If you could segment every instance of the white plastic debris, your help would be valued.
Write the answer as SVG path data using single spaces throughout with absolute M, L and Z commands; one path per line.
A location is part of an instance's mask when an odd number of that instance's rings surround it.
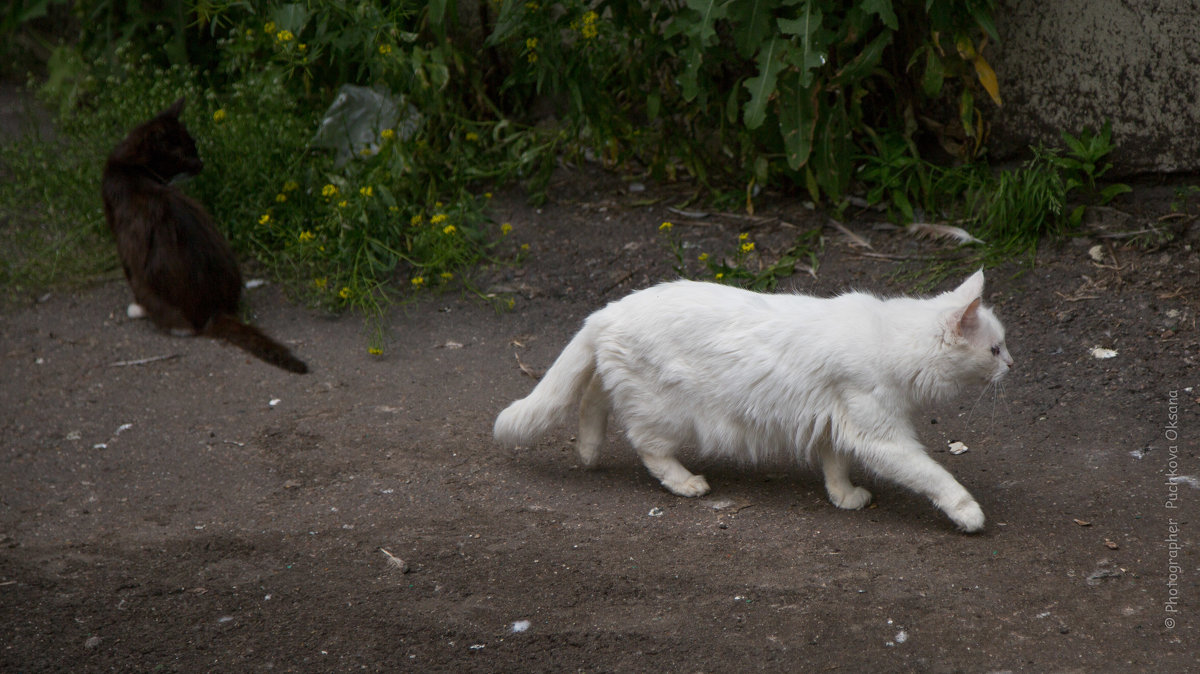
M 955 441 L 948 444 L 948 449 L 951 454 L 956 455 L 962 454 L 968 451 L 968 446 L 959 441 Z
M 1090 351 L 1092 356 L 1097 359 L 1109 359 L 1117 356 L 1118 352 L 1112 349 L 1095 346 Z
M 659 507 L 654 507 L 648 512 L 648 516 L 653 517 L 660 517 L 664 515 L 664 510 Z
M 908 634 L 905 630 L 901 629 L 894 637 L 894 642 L 897 644 L 901 644 L 905 643 L 908 639 Z
M 510 627 L 510 631 L 513 633 L 522 633 L 527 631 L 531 626 L 531 622 L 528 620 L 519 620 L 513 622 Z
M 1104 258 L 1104 246 L 1097 244 L 1090 247 L 1088 251 L 1088 254 L 1091 259 L 1096 262 L 1103 262 Z
M 264 279 L 251 279 L 246 281 L 244 285 L 246 289 L 254 289 L 266 285 L 267 281 Z
M 278 405 L 281 401 L 281 399 L 275 398 L 276 399 L 272 399 L 268 402 L 270 407 L 274 407 Z
M 1168 482 L 1172 484 L 1185 484 L 1194 489 L 1200 489 L 1200 480 L 1196 476 L 1188 475 L 1179 475 L 1168 478 Z

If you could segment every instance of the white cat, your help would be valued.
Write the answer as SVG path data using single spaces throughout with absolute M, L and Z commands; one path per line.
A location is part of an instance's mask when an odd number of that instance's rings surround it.
M 793 294 L 762 294 L 711 283 L 675 281 L 636 292 L 592 314 L 528 397 L 513 403 L 496 418 L 494 437 L 508 446 L 530 443 L 579 404 L 578 452 L 584 465 L 595 466 L 611 411 L 649 471 L 675 495 L 695 497 L 710 491 L 705 479 L 688 471 L 673 455 L 683 446 L 694 446 L 704 455 L 732 456 L 755 462 L 780 454 L 821 464 L 830 501 L 839 508 L 858 509 L 868 504 L 872 494 L 848 480 L 852 456 L 875 473 L 927 496 L 963 530 L 974 533 L 984 527 L 984 514 L 970 493 L 924 451 L 910 420 L 919 408 L 1000 379 L 1014 364 L 1005 346 L 1003 326 L 980 301 L 985 276 L 979 270 L 956 289 L 928 299 L 884 299 L 858 292 L 825 299 Z

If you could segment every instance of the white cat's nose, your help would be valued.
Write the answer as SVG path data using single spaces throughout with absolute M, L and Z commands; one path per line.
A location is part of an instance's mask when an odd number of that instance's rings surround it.
M 1011 369 L 1014 365 L 1014 361 L 1009 353 L 1005 347 L 1001 347 L 1001 358 L 1007 367 Z

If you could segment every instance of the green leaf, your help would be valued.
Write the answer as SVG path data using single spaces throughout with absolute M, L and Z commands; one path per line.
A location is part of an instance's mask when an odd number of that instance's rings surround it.
M 869 14 L 877 14 L 886 27 L 894 31 L 899 29 L 897 17 L 893 9 L 891 0 L 864 0 L 860 7 Z
M 778 0 L 749 0 L 749 2 L 736 3 L 733 9 L 738 10 L 739 16 L 729 17 L 735 26 L 733 33 L 734 41 L 739 54 L 743 58 L 750 58 L 756 49 L 770 38 L 772 13 L 778 4 Z
M 278 7 L 272 15 L 273 20 L 277 25 L 279 29 L 291 31 L 295 35 L 299 35 L 307 23 L 309 16 L 307 11 L 303 4 L 295 3 L 288 3 Z
M 1099 196 L 1101 205 L 1106 204 L 1118 195 L 1132 192 L 1132 188 L 1128 184 L 1118 183 L 1109 186 L 1099 192 Z
M 878 64 L 881 59 L 883 51 L 891 42 L 893 35 L 892 31 L 886 30 L 877 36 L 853 59 L 835 75 L 832 81 L 837 84 L 844 85 L 857 82 L 865 78 Z
M 813 138 L 818 117 L 818 97 L 820 89 L 819 85 L 811 88 L 802 86 L 799 74 L 793 71 L 786 74 L 779 82 L 779 120 L 780 132 L 784 142 L 786 158 L 789 166 L 792 170 L 800 170 L 808 161 L 812 150 Z
M 806 2 L 800 16 L 794 19 L 778 19 L 777 24 L 780 32 L 794 37 L 793 46 L 788 55 L 790 63 L 801 70 L 802 76 L 802 86 L 809 86 L 812 81 L 812 70 L 824 65 L 827 57 L 824 45 L 820 39 L 819 31 L 823 17 L 820 10 L 813 7 L 811 2 Z
M 758 56 L 758 75 L 746 81 L 743 85 L 750 91 L 751 97 L 744 107 L 744 121 L 747 128 L 752 130 L 760 127 L 765 120 L 767 103 L 776 90 L 777 76 L 784 66 L 782 54 L 789 46 L 788 42 L 779 38 L 775 38 L 760 50 Z
M 715 26 L 716 21 L 727 17 L 728 7 L 729 2 L 718 2 L 718 0 L 687 0 L 687 6 L 700 15 L 699 25 L 694 34 L 699 40 L 702 45 L 707 45 L 717 41 Z
M 925 95 L 931 98 L 936 98 L 940 97 L 945 77 L 945 68 L 941 58 L 934 49 L 930 48 L 926 50 L 926 60 L 925 69 L 921 80 L 922 88 Z
M 699 84 L 699 75 L 703 62 L 703 51 L 696 43 L 686 47 L 680 55 L 685 65 L 680 77 L 681 92 L 685 101 L 693 101 L 699 95 L 701 88 Z

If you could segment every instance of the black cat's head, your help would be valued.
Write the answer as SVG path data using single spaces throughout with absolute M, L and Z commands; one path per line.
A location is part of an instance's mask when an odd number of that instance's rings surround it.
M 123 161 L 144 166 L 167 182 L 173 177 L 181 174 L 196 175 L 203 169 L 203 163 L 199 157 L 195 142 L 179 118 L 186 100 L 181 97 L 158 115 L 131 131 L 115 152 Z

